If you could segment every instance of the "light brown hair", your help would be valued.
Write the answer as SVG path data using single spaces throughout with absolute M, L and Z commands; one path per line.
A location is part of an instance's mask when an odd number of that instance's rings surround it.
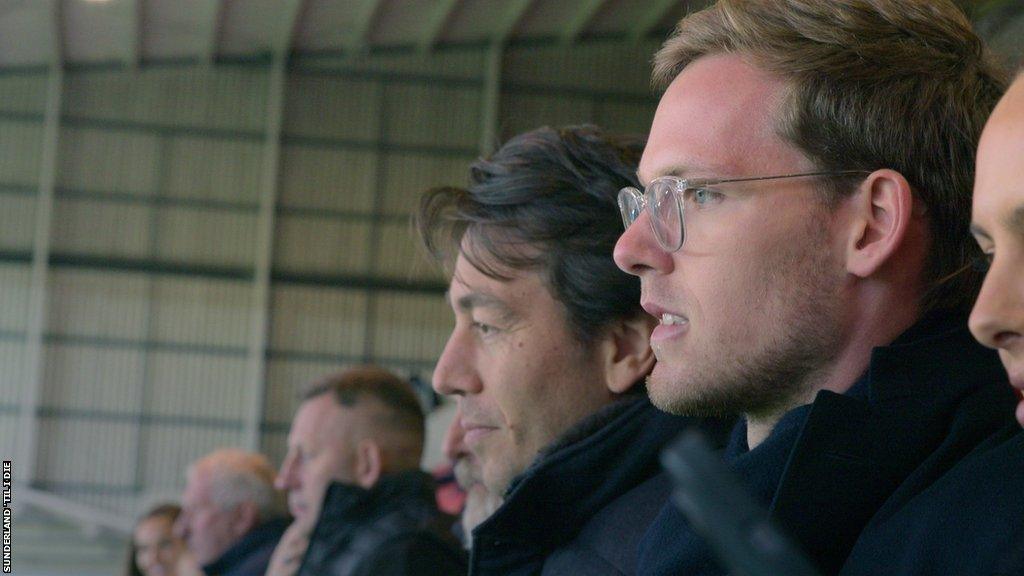
M 902 173 L 927 211 L 931 248 L 925 271 L 922 311 L 941 309 L 970 310 L 984 275 L 970 265 L 981 255 L 969 232 L 976 146 L 984 123 L 1007 86 L 1007 76 L 986 48 L 961 10 L 948 0 L 723 0 L 683 19 L 655 57 L 653 82 L 663 89 L 690 63 L 705 54 L 734 53 L 749 59 L 750 63 L 787 81 L 789 89 L 779 115 L 778 132 L 824 171 L 889 168 Z M 855 188 L 849 179 L 830 180 L 822 191 L 825 202 L 832 206 Z

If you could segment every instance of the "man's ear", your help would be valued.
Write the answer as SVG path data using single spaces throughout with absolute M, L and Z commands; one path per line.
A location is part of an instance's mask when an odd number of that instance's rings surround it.
M 650 335 L 657 322 L 653 317 L 642 313 L 628 319 L 617 320 L 607 327 L 598 348 L 598 352 L 601 356 L 606 385 L 611 392 L 618 394 L 624 393 L 651 371 L 655 362 L 655 357 L 650 347 Z
M 383 468 L 383 455 L 381 447 L 375 440 L 368 438 L 361 439 L 356 448 L 356 483 L 363 488 L 368 489 L 374 486 L 380 478 Z
M 234 534 L 239 538 L 250 532 L 259 522 L 259 512 L 254 502 L 250 501 L 244 501 L 237 506 L 232 527 Z
M 862 183 L 857 191 L 844 202 L 850 213 L 851 224 L 845 248 L 846 271 L 860 278 L 866 278 L 876 273 L 905 242 L 914 211 L 914 199 L 910 185 L 900 173 L 889 169 L 880 169 L 870 174 Z

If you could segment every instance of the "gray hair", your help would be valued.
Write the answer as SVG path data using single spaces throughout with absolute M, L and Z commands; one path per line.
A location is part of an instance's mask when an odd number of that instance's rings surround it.
M 215 451 L 191 464 L 188 469 L 189 478 L 201 470 L 209 475 L 209 499 L 222 510 L 230 510 L 246 502 L 252 502 L 257 510 L 260 521 L 282 516 L 284 511 L 283 500 L 273 486 L 275 471 L 266 457 L 260 454 L 233 448 L 227 448 Z

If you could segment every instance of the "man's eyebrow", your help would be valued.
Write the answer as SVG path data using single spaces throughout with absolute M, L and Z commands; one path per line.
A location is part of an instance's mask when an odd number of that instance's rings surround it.
M 656 172 L 649 180 L 645 181 L 641 174 L 639 169 L 637 170 L 636 175 L 638 180 L 642 185 L 646 186 L 650 181 L 660 177 L 671 176 L 683 177 L 689 170 L 689 168 L 683 165 L 672 165 Z
M 490 294 L 481 292 L 470 292 L 459 297 L 454 303 L 456 308 L 463 311 L 470 311 L 476 308 L 491 308 L 503 313 L 511 313 L 512 309 L 502 300 Z M 450 299 L 450 295 L 446 296 Z
M 712 174 L 717 174 L 720 172 L 711 167 L 692 164 L 685 164 L 679 163 L 666 166 L 659 170 L 652 176 L 651 180 L 661 177 L 672 176 L 682 178 L 693 178 L 702 175 L 701 177 L 707 177 Z M 638 170 L 636 174 L 639 182 L 645 186 L 650 183 L 645 181 Z
M 1011 232 L 1024 237 L 1024 204 L 1022 204 L 1017 206 L 1005 220 L 1004 224 Z
M 1010 232 L 1024 237 L 1024 203 L 1011 210 L 1010 214 L 1003 218 L 1001 224 Z M 971 234 L 977 237 L 982 237 L 991 241 L 991 235 L 982 227 L 979 224 L 971 222 L 970 229 Z
M 991 238 L 988 232 L 983 229 L 980 225 L 972 222 L 969 229 L 971 234 L 976 237 L 980 237 L 990 241 Z

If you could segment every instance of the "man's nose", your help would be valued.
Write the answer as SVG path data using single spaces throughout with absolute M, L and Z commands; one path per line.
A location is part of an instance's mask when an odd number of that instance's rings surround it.
M 649 271 L 657 271 L 663 273 L 669 273 L 673 267 L 672 255 L 663 249 L 655 237 L 651 227 L 649 211 L 645 209 L 633 223 L 623 232 L 615 246 L 613 254 L 614 261 L 621 270 L 636 276 L 642 276 Z
M 186 540 L 188 536 L 187 517 L 187 513 L 184 508 L 172 526 L 172 534 L 177 538 L 181 540 Z
M 471 341 L 472 337 L 464 327 L 456 326 L 445 347 L 435 367 L 432 383 L 434 390 L 443 395 L 461 395 L 478 393 L 482 387 L 480 379 L 476 372 Z
M 1024 329 L 1024 277 L 1019 270 L 1012 270 L 1012 266 L 1007 265 L 997 259 L 993 263 L 987 274 L 969 320 L 969 326 L 972 333 L 979 342 L 991 348 L 1005 348 L 1021 340 Z
M 279 471 L 274 480 L 274 485 L 277 490 L 286 491 L 296 488 L 298 483 L 296 471 L 296 457 L 292 454 L 288 454 L 283 462 Z

